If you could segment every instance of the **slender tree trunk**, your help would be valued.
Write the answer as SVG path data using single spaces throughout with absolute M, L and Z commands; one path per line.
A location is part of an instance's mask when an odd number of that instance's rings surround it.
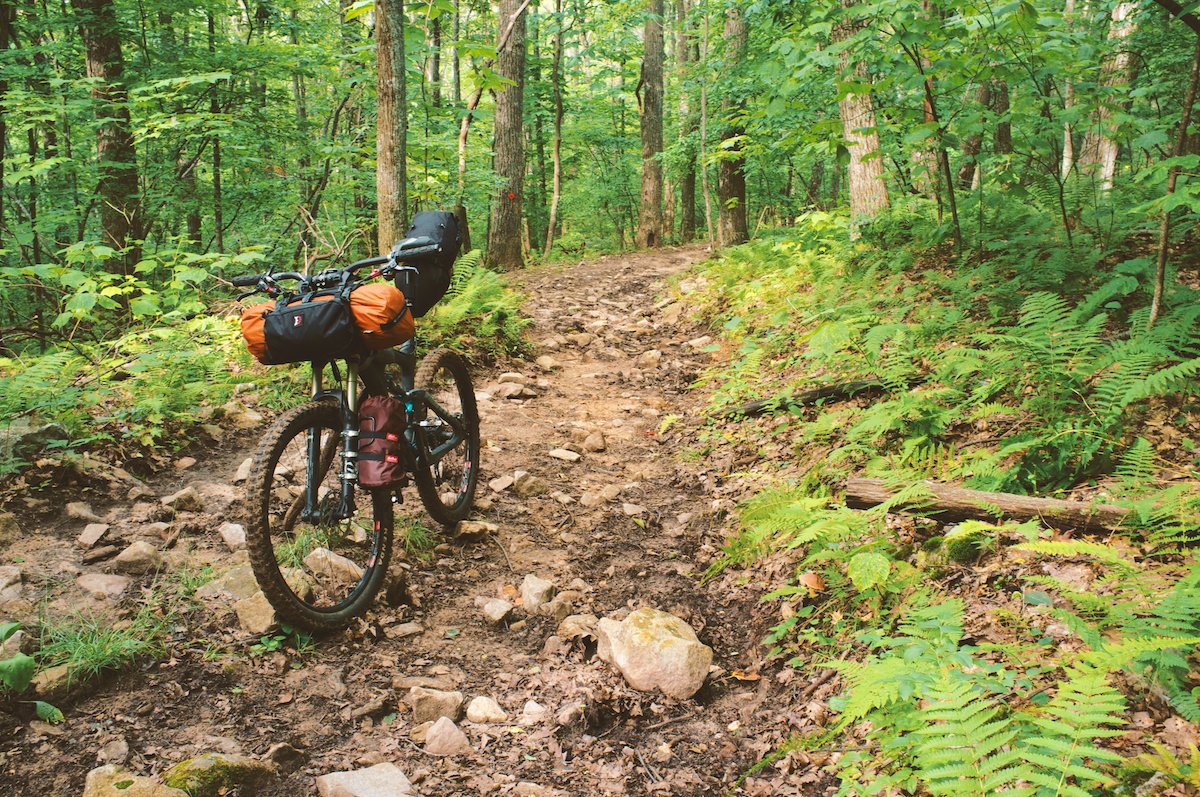
M 511 30 L 508 46 L 498 53 L 496 65 L 498 75 L 511 83 L 498 92 L 494 126 L 494 163 L 499 189 L 493 196 L 486 257 L 489 266 L 506 269 L 520 268 L 523 264 L 521 234 L 521 212 L 525 166 L 523 134 L 523 110 L 525 47 L 525 9 L 529 3 L 519 3 L 515 0 L 501 0 L 499 8 L 499 34 L 502 38 L 506 29 Z
M 6 230 L 5 214 L 4 169 L 4 162 L 7 155 L 7 129 L 6 118 L 4 114 L 4 102 L 6 98 L 9 86 L 6 72 L 0 71 L 0 233 Z M 0 3 L 0 52 L 7 52 L 12 36 L 12 24 L 15 18 L 15 6 L 6 1 Z
M 735 142 L 745 134 L 741 123 L 733 121 L 742 111 L 742 102 L 731 97 L 727 91 L 722 100 L 722 110 L 725 117 L 722 139 L 722 156 L 718 165 L 718 238 L 722 247 L 734 246 L 748 241 L 747 198 L 744 156 L 740 145 Z M 746 55 L 748 44 L 748 29 L 742 9 L 731 5 L 727 10 L 724 31 L 725 49 L 724 68 L 727 77 L 739 72 Z
M 983 82 L 976 88 L 975 101 L 979 108 L 978 129 L 972 132 L 963 143 L 962 152 L 963 161 L 957 176 L 958 187 L 964 190 L 969 190 L 972 186 L 976 171 L 978 157 L 982 150 L 984 128 L 987 121 L 987 114 L 992 102 L 991 85 L 987 82 Z
M 649 0 L 644 35 L 644 52 L 640 83 L 644 92 L 641 117 L 642 181 L 636 246 L 640 248 L 657 248 L 663 244 L 663 173 L 661 157 L 663 148 L 664 46 L 663 18 L 664 12 L 664 0 Z
M 1010 116 L 1009 93 L 1007 81 L 1000 80 L 992 82 L 992 98 L 991 109 L 996 121 L 993 138 L 993 152 L 998 155 L 1008 155 L 1013 153 Z
M 460 37 L 460 14 L 459 3 L 455 1 L 453 20 L 453 39 L 456 45 L 451 48 L 452 54 L 452 64 L 453 100 L 456 107 L 462 104 L 460 65 L 460 57 L 457 44 Z
M 88 78 L 94 79 L 92 93 L 97 121 L 97 149 L 100 176 L 98 190 L 101 202 L 101 222 L 106 241 L 118 249 L 129 248 L 123 257 L 109 259 L 110 269 L 129 275 L 140 258 L 140 247 L 133 244 L 144 232 L 135 146 L 132 132 L 118 25 L 113 0 L 70 0 L 78 20 L 85 49 Z
M 529 29 L 528 37 L 532 41 L 533 59 L 529 67 L 529 79 L 533 88 L 534 107 L 532 113 L 531 138 L 535 153 L 535 161 L 530 171 L 533 190 L 529 191 L 529 202 L 524 204 L 524 216 L 531 246 L 526 247 L 526 254 L 532 251 L 532 241 L 544 241 L 544 232 L 539 225 L 544 224 L 546 219 L 547 201 L 545 129 L 542 110 L 541 34 L 541 17 L 535 4 L 531 4 L 528 21 Z
M 441 105 L 441 92 L 442 88 L 441 59 L 442 40 L 441 31 L 441 20 L 440 16 L 431 20 L 431 46 L 432 50 L 430 62 L 429 78 L 431 86 L 431 98 L 433 107 L 438 109 Z
M 1198 39 L 1193 56 L 1188 87 L 1184 102 L 1174 150 L 1174 157 L 1179 158 L 1185 153 L 1188 131 L 1197 96 L 1198 86 L 1200 82 L 1200 39 Z M 1152 327 L 1160 314 L 1164 292 L 1166 265 L 1168 255 L 1170 222 L 1170 210 L 1164 210 L 1160 224 L 1159 249 L 1157 256 L 1155 283 L 1147 328 Z M 1174 194 L 1180 167 L 1174 165 L 1169 168 L 1166 195 Z
M 709 76 L 708 64 L 710 39 L 710 24 L 706 0 L 705 1 L 703 28 L 703 42 L 702 71 L 700 83 L 699 161 L 705 210 L 706 234 L 710 249 L 715 249 L 715 243 L 711 199 L 708 176 L 707 149 L 707 88 Z
M 688 28 L 688 0 L 675 0 L 678 25 L 676 43 L 676 61 L 678 72 L 678 113 L 680 137 L 684 150 L 683 162 L 679 182 L 680 194 L 677 215 L 679 219 L 679 240 L 689 243 L 695 236 L 696 151 L 690 140 L 696 131 L 696 119 L 689 106 L 689 93 L 687 85 L 688 72 L 692 43 Z
M 557 216 L 561 193 L 562 162 L 561 157 L 562 126 L 564 111 L 562 88 L 563 34 L 564 25 L 563 10 L 563 0 L 555 0 L 555 15 L 556 25 L 551 78 L 554 113 L 552 153 L 553 169 L 552 194 L 549 210 L 543 255 L 543 259 L 549 258 L 556 233 Z
M 1103 102 L 1094 115 L 1091 126 L 1085 134 L 1078 158 L 1080 168 L 1099 175 L 1101 189 L 1105 191 L 1111 190 L 1115 175 L 1115 169 L 1119 146 L 1111 134 L 1112 110 L 1111 106 Z M 1116 51 L 1105 60 L 1100 80 L 1100 84 L 1111 89 L 1130 83 L 1132 78 L 1133 59 L 1126 43 L 1136 29 L 1136 21 L 1133 14 L 1137 7 L 1137 3 L 1121 2 L 1112 11 L 1109 39 Z
M 855 216 L 873 217 L 889 207 L 889 202 L 883 167 L 872 95 L 869 91 L 861 94 L 846 94 L 839 102 L 839 110 L 849 153 L 849 188 L 851 213 Z M 871 81 L 865 62 L 860 60 L 851 67 L 849 60 L 850 54 L 842 49 L 840 56 L 842 73 L 853 75 L 855 82 L 869 85 Z M 848 17 L 834 25 L 832 37 L 835 43 L 841 43 L 854 34 L 860 24 Z M 853 7 L 853 0 L 842 0 L 844 9 Z
M 377 70 L 377 192 L 378 248 L 381 253 L 387 253 L 394 244 L 403 239 L 407 226 L 407 176 L 406 172 L 407 118 L 404 42 L 404 8 L 400 0 L 376 0 L 375 15 L 375 35 Z
M 222 167 L 220 141 L 219 136 L 213 136 L 211 140 L 213 200 L 214 232 L 213 240 L 215 249 L 218 253 L 224 253 L 225 249 L 224 244 L 223 202 L 221 172 Z M 215 54 L 215 22 L 213 14 L 209 13 L 207 18 L 208 47 L 210 55 Z M 210 102 L 210 112 L 214 117 L 220 112 L 220 105 L 215 89 Z

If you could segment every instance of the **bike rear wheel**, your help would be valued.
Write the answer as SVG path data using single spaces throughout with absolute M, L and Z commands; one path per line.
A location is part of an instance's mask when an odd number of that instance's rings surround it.
M 428 395 L 424 418 L 420 421 L 414 478 L 423 505 L 433 519 L 445 525 L 452 525 L 464 519 L 471 509 L 479 476 L 480 435 L 478 410 L 468 368 L 460 356 L 448 349 L 435 349 L 422 360 L 415 377 L 415 387 Z
M 357 497 L 356 506 L 342 507 L 340 467 L 342 420 L 339 404 L 333 400 L 310 401 L 283 414 L 270 428 L 255 455 L 248 483 L 247 549 L 260 588 L 283 621 L 308 630 L 340 628 L 366 611 L 386 579 L 394 525 L 391 491 L 377 490 Z

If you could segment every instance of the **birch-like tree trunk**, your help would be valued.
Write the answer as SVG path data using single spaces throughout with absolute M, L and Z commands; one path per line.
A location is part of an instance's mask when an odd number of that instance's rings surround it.
M 663 150 L 664 48 L 663 17 L 665 0 L 649 0 L 644 33 L 644 54 L 641 73 L 641 84 L 643 91 L 641 115 L 642 177 L 636 245 L 641 248 L 656 248 L 663 244 L 663 172 L 661 156 Z
M 387 253 L 396 242 L 403 239 L 407 226 L 407 181 L 406 164 L 407 112 L 404 43 L 404 9 L 401 0 L 376 0 L 375 25 L 377 76 L 377 239 L 380 252 Z
M 1079 169 L 1097 175 L 1102 190 L 1109 191 L 1113 186 L 1119 146 L 1112 134 L 1112 106 L 1102 102 L 1093 117 L 1092 124 L 1086 132 L 1078 156 Z M 1121 2 L 1113 9 L 1108 37 L 1114 49 L 1113 53 L 1105 60 L 1101 73 L 1100 84 L 1111 89 L 1128 84 L 1132 80 L 1133 58 L 1125 43 L 1136 30 L 1136 21 L 1133 16 L 1138 4 L 1130 2 Z
M 860 94 L 847 94 L 839 101 L 839 111 L 849 154 L 848 181 L 851 214 L 871 218 L 889 207 L 889 202 L 881 155 L 872 94 L 868 91 Z M 858 60 L 851 66 L 850 51 L 843 49 L 839 52 L 842 74 L 853 74 L 856 83 L 869 85 L 871 81 L 865 61 Z M 861 25 L 848 16 L 834 25 L 832 37 L 835 44 L 840 44 L 850 38 Z M 842 0 L 843 8 L 850 9 L 855 5 L 854 0 Z

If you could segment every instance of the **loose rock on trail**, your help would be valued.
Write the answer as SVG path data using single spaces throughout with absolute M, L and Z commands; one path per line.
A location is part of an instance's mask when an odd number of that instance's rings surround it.
M 428 558 L 405 553 L 399 540 L 390 587 L 363 620 L 298 650 L 295 638 L 277 631 L 247 565 L 239 506 L 241 469 L 261 430 L 212 427 L 209 447 L 195 446 L 144 483 L 112 467 L 88 490 L 65 488 L 17 504 L 21 535 L 12 536 L 4 561 L 17 571 L 0 580 L 0 619 L 88 613 L 121 622 L 164 583 L 199 582 L 194 610 L 171 618 L 170 655 L 74 692 L 69 684 L 42 686 L 67 714 L 59 726 L 0 711 L 0 794 L 83 794 L 88 771 L 108 764 L 135 778 L 157 778 L 182 761 L 210 754 L 261 759 L 276 773 L 263 784 L 228 782 L 225 794 L 480 795 L 724 794 L 748 768 L 798 729 L 814 730 L 813 712 L 791 709 L 789 694 L 816 700 L 825 693 L 792 670 L 762 667 L 760 641 L 771 623 L 750 589 L 738 593 L 699 582 L 715 554 L 731 501 L 714 496 L 706 462 L 679 458 L 701 398 L 691 387 L 710 359 L 694 342 L 705 335 L 666 294 L 666 279 L 705 255 L 694 247 L 531 270 L 516 276 L 529 296 L 531 355 L 473 372 L 480 403 L 484 444 L 478 509 L 453 535 L 442 535 Z M 699 642 L 661 663 L 686 660 L 689 673 L 644 673 L 656 657 L 621 648 L 621 661 L 637 663 L 639 684 L 671 684 L 668 691 L 638 691 L 596 653 L 600 636 L 641 608 L 668 613 L 695 632 Z M 831 786 L 816 755 L 765 780 L 748 780 L 741 794 L 820 794 Z M 271 413 L 246 395 L 225 413 L 239 427 Z M 411 489 L 400 511 L 432 528 Z M 625 633 L 626 648 L 647 635 Z

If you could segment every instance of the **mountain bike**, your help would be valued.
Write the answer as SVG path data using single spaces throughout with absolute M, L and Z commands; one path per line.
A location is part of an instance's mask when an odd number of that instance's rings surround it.
M 467 366 L 459 355 L 445 347 L 431 351 L 416 365 L 416 337 L 401 345 L 372 352 L 361 350 L 332 359 L 312 359 L 310 400 L 286 411 L 267 429 L 254 456 L 247 484 L 247 546 L 253 571 L 262 591 L 283 621 L 308 630 L 338 629 L 366 611 L 386 581 L 394 534 L 394 505 L 400 502 L 407 479 L 386 488 L 366 488 L 359 484 L 360 403 L 368 397 L 390 395 L 404 404 L 402 458 L 405 476 L 411 476 L 425 510 L 438 523 L 449 526 L 465 518 L 472 506 L 479 474 L 480 433 L 476 399 Z M 404 260 L 422 255 L 421 246 L 406 251 L 399 245 L 390 255 L 362 260 L 311 276 L 291 272 L 244 275 L 231 280 L 236 287 L 254 287 L 238 299 L 262 292 L 275 299 L 310 294 L 335 286 L 356 286 L 379 277 L 412 281 L 420 272 Z M 368 267 L 373 270 L 361 280 L 357 273 Z

